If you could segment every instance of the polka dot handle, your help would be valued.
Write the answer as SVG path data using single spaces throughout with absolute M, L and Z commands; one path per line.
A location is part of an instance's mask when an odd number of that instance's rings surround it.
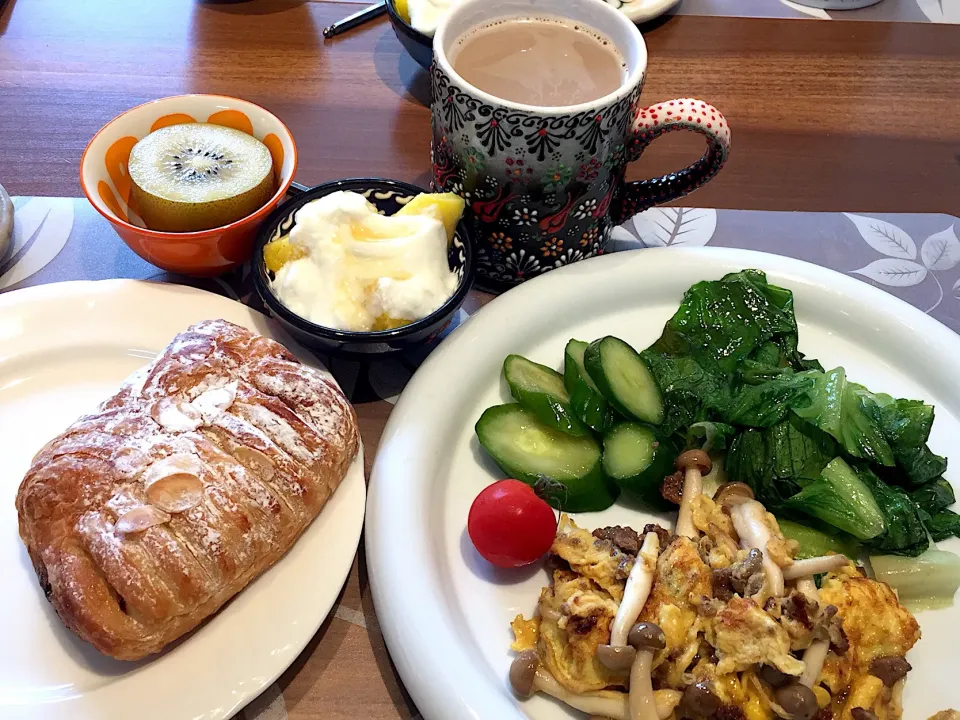
M 619 223 L 646 209 L 684 196 L 700 187 L 714 177 L 729 156 L 731 137 L 729 125 L 721 112 L 708 103 L 693 98 L 682 98 L 635 110 L 628 148 L 628 161 L 637 160 L 652 141 L 666 132 L 682 130 L 694 131 L 705 136 L 708 147 L 701 158 L 686 168 L 657 178 L 626 183 L 620 192 L 614 209 L 614 220 Z

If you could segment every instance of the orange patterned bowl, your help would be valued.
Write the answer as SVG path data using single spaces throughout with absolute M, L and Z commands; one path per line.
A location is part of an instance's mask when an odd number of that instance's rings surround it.
M 127 245 L 145 260 L 168 271 L 197 276 L 214 276 L 235 268 L 250 257 L 259 225 L 280 202 L 293 180 L 297 165 L 296 145 L 289 130 L 275 115 L 252 103 L 231 97 L 212 95 L 183 95 L 156 100 L 133 108 L 113 119 L 96 134 L 83 153 L 80 166 L 80 183 L 89 201 L 111 224 Z M 136 142 L 151 132 L 164 126 L 190 122 L 209 122 L 234 128 L 251 134 L 266 144 L 272 155 L 278 188 L 267 204 L 248 216 L 225 226 L 203 231 L 182 233 L 155 231 L 146 228 L 131 203 L 130 182 L 127 165 L 131 149 Z

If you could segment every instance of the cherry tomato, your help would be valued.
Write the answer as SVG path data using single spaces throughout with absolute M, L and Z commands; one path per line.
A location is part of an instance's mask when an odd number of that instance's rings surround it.
M 530 486 L 518 480 L 509 479 L 497 482 L 484 489 L 473 502 L 468 517 L 468 533 L 475 547 L 484 558 L 498 567 L 511 568 L 531 564 L 548 552 L 556 535 L 557 521 L 553 510 L 544 500 L 537 496 Z

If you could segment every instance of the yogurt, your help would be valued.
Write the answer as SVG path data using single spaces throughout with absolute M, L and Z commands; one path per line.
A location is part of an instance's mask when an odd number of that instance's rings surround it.
M 459 0 L 408 0 L 408 9 L 411 27 L 427 35 L 433 36 L 442 18 L 457 4 Z
M 383 216 L 361 195 L 347 191 L 339 191 L 308 203 L 297 212 L 296 223 L 289 236 L 290 244 L 306 255 L 286 263 L 277 272 L 271 287 L 279 300 L 296 314 L 318 325 L 349 331 L 381 330 L 410 323 L 434 312 L 454 293 L 458 283 L 457 275 L 449 269 L 447 234 L 440 219 L 429 214 L 394 216 Z

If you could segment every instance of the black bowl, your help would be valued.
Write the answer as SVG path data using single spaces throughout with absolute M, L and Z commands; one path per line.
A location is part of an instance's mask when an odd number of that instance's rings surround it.
M 396 9 L 395 0 L 386 0 L 386 7 L 389 18 L 395 32 L 400 42 L 417 63 L 426 69 L 430 68 L 432 62 L 433 48 L 433 38 L 415 29 L 402 18 Z
M 260 228 L 252 260 L 254 285 L 269 312 L 303 345 L 327 353 L 370 358 L 374 356 L 416 349 L 433 340 L 450 322 L 464 301 L 473 281 L 475 266 L 475 245 L 469 225 L 461 219 L 448 255 L 449 267 L 458 274 L 459 282 L 453 295 L 431 315 L 399 328 L 381 331 L 362 332 L 338 330 L 315 324 L 292 312 L 275 296 L 270 286 L 271 276 L 264 263 L 263 248 L 268 242 L 289 232 L 296 223 L 296 212 L 308 202 L 336 191 L 352 191 L 363 195 L 384 214 L 392 215 L 413 197 L 426 191 L 412 184 L 385 179 L 357 178 L 325 183 L 304 191 L 281 204 L 267 219 Z

